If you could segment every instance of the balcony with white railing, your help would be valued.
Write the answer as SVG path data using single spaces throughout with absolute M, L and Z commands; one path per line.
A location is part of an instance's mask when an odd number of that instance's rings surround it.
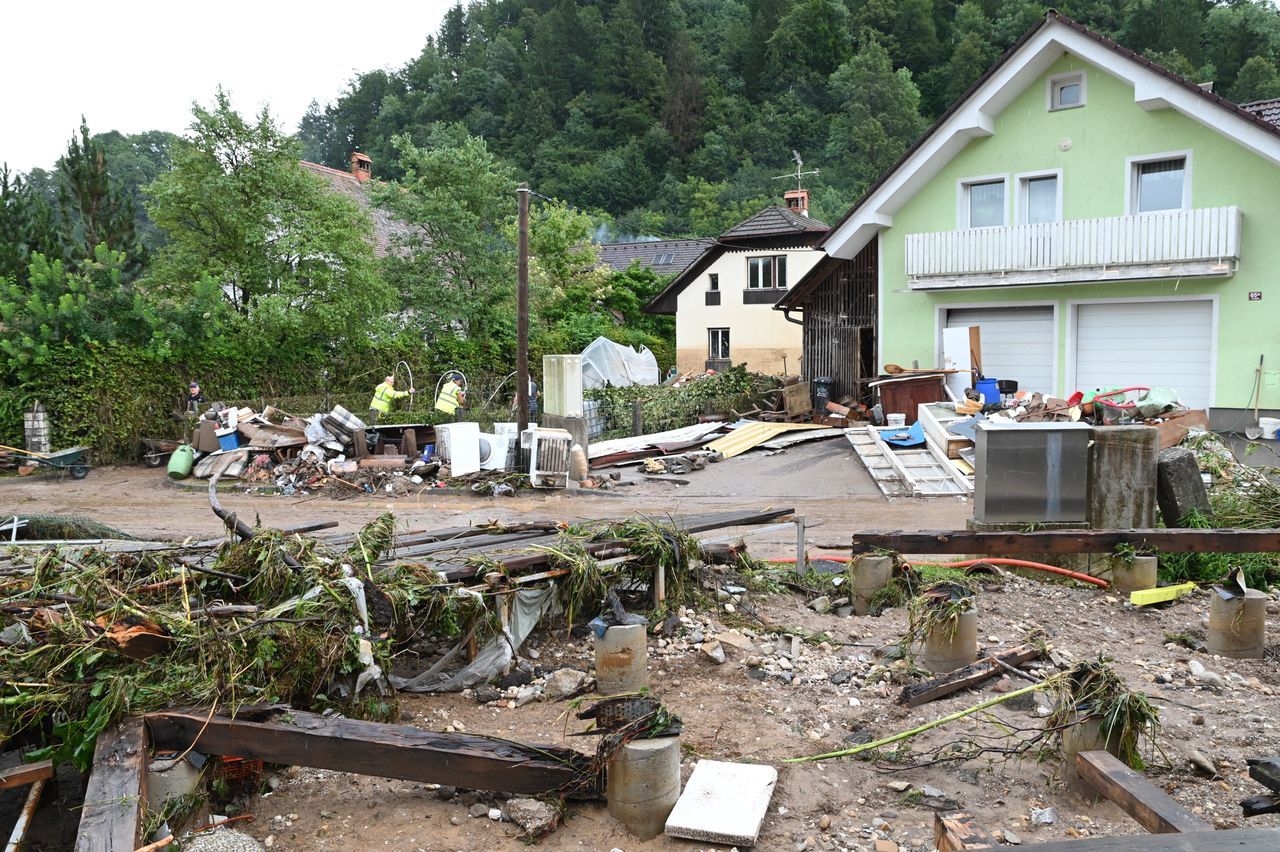
M 999 227 L 974 228 L 954 231 L 910 234 L 906 235 L 906 271 L 910 288 L 924 290 L 1173 278 L 1227 278 L 1234 274 L 1239 255 L 1241 216 L 1238 207 L 1231 206 Z

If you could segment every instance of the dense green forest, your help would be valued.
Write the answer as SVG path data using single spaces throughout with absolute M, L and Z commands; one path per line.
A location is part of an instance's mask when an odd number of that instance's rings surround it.
M 397 71 L 361 73 L 322 107 L 317 99 L 296 130 L 281 127 L 269 112 L 241 115 L 224 92 L 202 93 L 184 133 L 95 134 L 82 122 L 52 168 L 0 172 L 0 441 L 20 441 L 21 412 L 37 398 L 51 408 L 57 444 L 88 443 L 105 458 L 128 456 L 140 435 L 173 429 L 169 414 L 189 379 L 198 379 L 211 396 L 235 400 L 307 394 L 305 414 L 321 392 L 362 396 L 402 358 L 427 382 L 448 367 L 502 378 L 514 362 L 515 186 L 526 179 L 536 192 L 531 231 L 532 354 L 578 351 L 597 335 L 652 348 L 664 368 L 673 361 L 671 321 L 639 310 L 666 282 L 639 266 L 619 274 L 600 267 L 592 241 L 611 235 L 713 235 L 780 196 L 796 150 L 804 157 L 818 218 L 834 219 L 1045 10 L 1027 0 L 481 0 L 452 9 L 416 58 Z M 1085 24 L 1240 102 L 1280 95 L 1280 12 L 1265 0 L 1072 0 L 1059 8 Z M 390 257 L 375 257 L 369 212 L 298 164 L 302 158 L 344 170 L 355 148 L 371 155 L 379 182 L 373 199 L 407 227 Z
M 460 122 L 541 192 L 615 217 L 618 233 L 713 235 L 781 193 L 794 149 L 823 174 L 811 180 L 816 216 L 833 219 L 1016 39 L 1043 14 L 1046 4 L 1029 0 L 614 0 L 485 0 L 454 8 L 418 57 L 397 71 L 361 74 L 328 104 L 314 103 L 297 131 L 308 158 L 341 168 L 355 147 L 371 155 L 379 175 L 396 178 L 403 167 L 393 140 L 398 133 L 420 140 L 441 123 Z M 1280 13 L 1266 0 L 1065 0 L 1054 5 L 1060 11 L 1197 82 L 1214 81 L 1215 90 L 1240 103 L 1280 95 Z

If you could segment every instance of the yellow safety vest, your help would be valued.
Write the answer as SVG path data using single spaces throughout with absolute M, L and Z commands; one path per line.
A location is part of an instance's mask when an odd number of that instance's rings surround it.
M 448 381 L 441 389 L 435 403 L 435 409 L 451 416 L 461 404 L 461 387 L 455 381 Z
M 376 410 L 384 414 L 389 412 L 392 400 L 408 396 L 408 391 L 398 391 L 385 382 L 378 385 L 375 390 L 374 395 L 369 406 L 371 410 Z

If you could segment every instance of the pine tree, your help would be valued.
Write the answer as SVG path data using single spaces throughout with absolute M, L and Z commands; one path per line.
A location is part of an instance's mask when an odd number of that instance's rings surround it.
M 66 153 L 57 163 L 58 199 L 61 229 L 62 256 L 74 270 L 95 259 L 97 245 L 106 245 L 110 251 L 123 252 L 127 257 L 122 274 L 127 281 L 140 274 L 146 262 L 146 252 L 136 234 L 135 208 L 110 175 L 105 150 L 101 143 L 91 137 L 86 123 L 82 117 L 78 136 L 71 139 Z

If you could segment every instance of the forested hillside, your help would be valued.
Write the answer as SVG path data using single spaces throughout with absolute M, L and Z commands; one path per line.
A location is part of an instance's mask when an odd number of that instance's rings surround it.
M 399 177 L 402 167 L 391 137 L 404 132 L 421 141 L 435 124 L 460 122 L 542 192 L 582 208 L 606 211 L 616 219 L 618 233 L 712 235 L 782 191 L 794 149 L 823 174 L 808 181 L 815 192 L 815 215 L 833 219 L 1022 33 L 1044 12 L 1045 4 L 1029 0 L 605 0 L 483 0 L 454 8 L 417 58 L 396 71 L 359 74 L 341 94 L 319 95 L 298 129 L 306 157 L 341 169 L 355 146 L 370 154 L 381 177 Z M 1280 95 L 1280 14 L 1269 0 L 1062 0 L 1057 9 L 1197 82 L 1214 81 L 1215 90 L 1239 102 Z

